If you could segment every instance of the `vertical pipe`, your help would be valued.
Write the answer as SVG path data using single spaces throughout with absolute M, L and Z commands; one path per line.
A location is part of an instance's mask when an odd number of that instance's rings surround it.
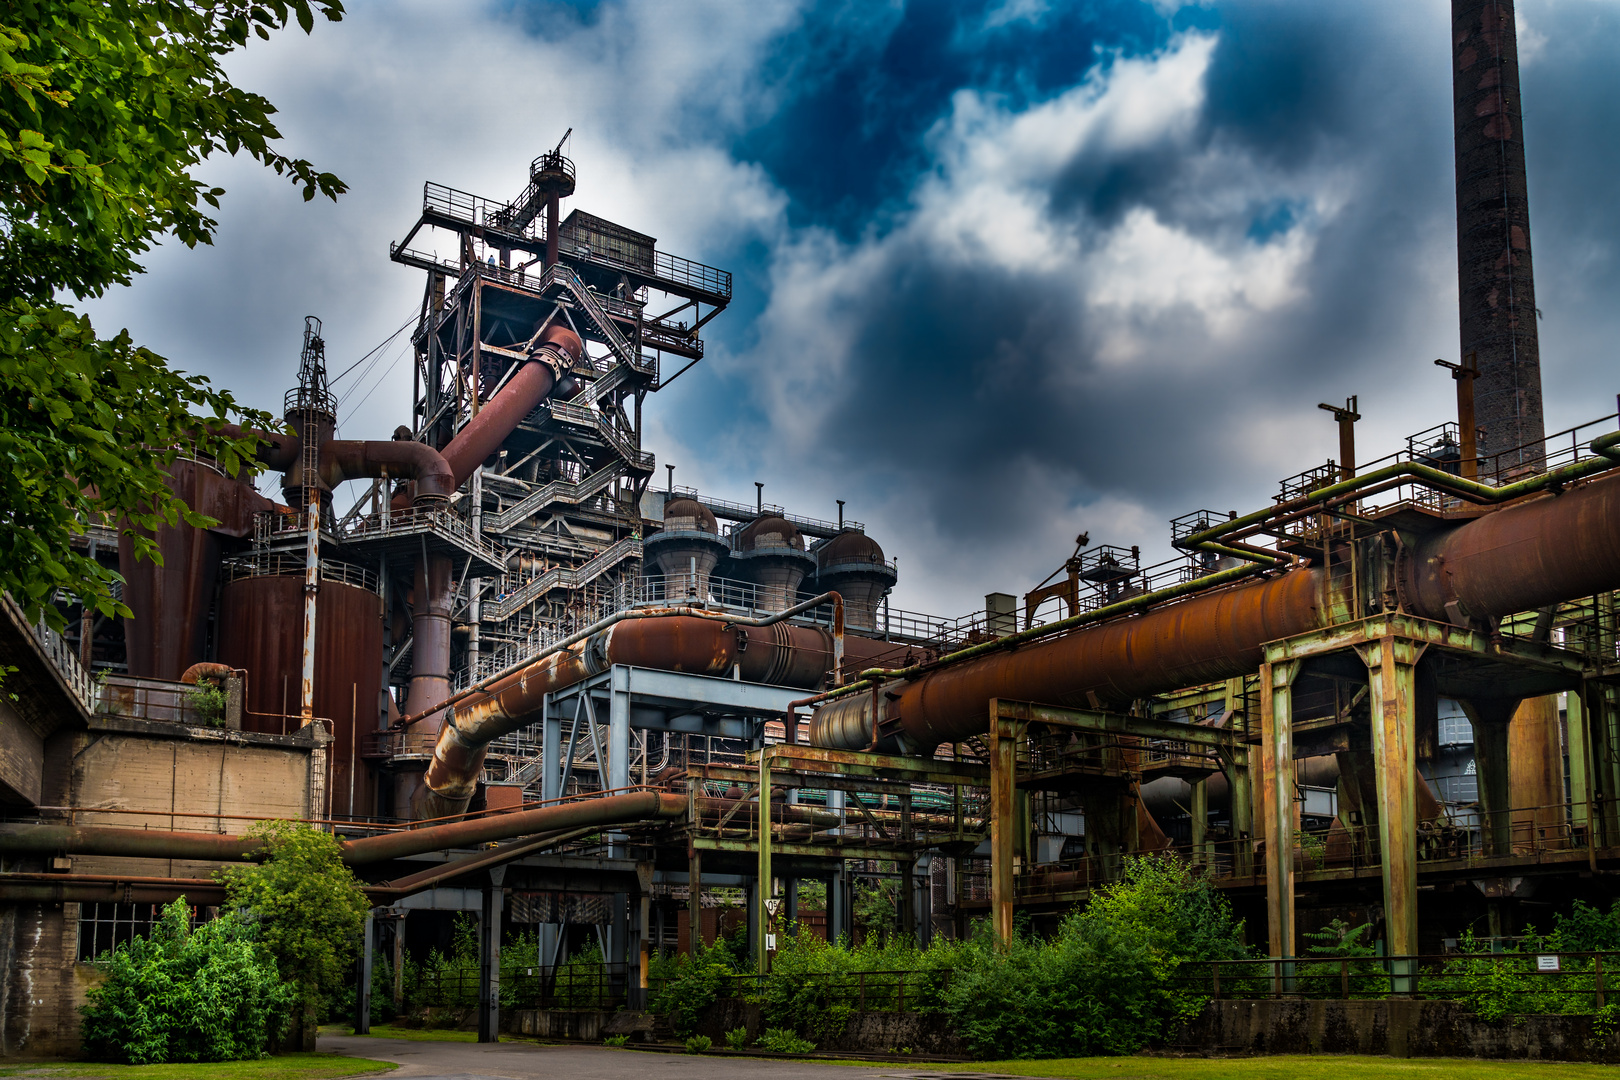
M 546 237 L 544 263 L 544 269 L 548 269 L 558 261 L 559 225 L 559 207 L 560 193 L 556 186 L 548 188 L 546 210 Z
M 306 726 L 313 720 L 313 688 L 315 665 L 315 650 L 317 599 L 319 587 L 319 544 L 320 494 L 310 475 L 310 470 L 306 470 L 304 480 L 307 499 L 306 530 L 306 560 L 304 590 L 305 594 L 301 667 L 300 711 L 301 725 Z
M 1528 443 L 1532 446 L 1492 465 L 1541 468 L 1544 434 L 1537 325 L 1529 230 L 1528 200 L 1513 0 L 1452 0 L 1455 145 L 1461 357 L 1477 352 L 1479 373 L 1475 390 L 1480 422 L 1484 429 L 1482 452 L 1487 459 Z

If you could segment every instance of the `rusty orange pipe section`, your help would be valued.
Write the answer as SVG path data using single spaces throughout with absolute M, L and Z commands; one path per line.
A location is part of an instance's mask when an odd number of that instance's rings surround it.
M 361 865 L 544 832 L 682 817 L 688 805 L 685 796 L 643 790 L 548 805 L 522 811 L 419 827 L 341 842 L 343 860 L 350 865 Z M 95 826 L 0 824 L 0 851 L 9 854 L 111 855 L 135 858 L 185 859 L 228 863 L 261 858 L 266 848 L 262 840 L 244 836 Z
M 898 701 L 890 691 L 875 694 L 880 721 L 895 720 L 910 752 L 929 752 L 941 742 L 958 741 L 986 731 L 988 702 L 997 697 L 1087 708 L 1093 697 L 1116 705 L 1173 688 L 1211 682 L 1250 673 L 1259 667 L 1265 642 L 1314 630 L 1327 621 L 1320 607 L 1324 576 L 1319 569 L 1304 569 L 1207 593 L 1150 612 L 1035 643 L 1010 653 L 994 654 L 936 670 L 898 688 Z M 859 695 L 824 707 L 817 713 L 851 711 L 875 695 Z
M 553 387 L 583 356 L 583 345 L 579 337 L 566 326 L 554 324 L 546 329 L 529 362 L 522 365 L 495 396 L 481 407 L 478 412 L 444 449 L 443 454 L 453 473 L 454 487 L 458 487 L 496 450 L 511 431 L 542 403 Z
M 457 485 L 449 465 L 440 453 L 427 444 L 409 440 L 381 440 L 367 441 L 331 440 L 321 445 L 320 464 L 321 479 L 329 488 L 347 480 L 384 477 L 413 480 L 416 484 L 412 504 L 447 501 L 454 496 Z
M 621 622 L 544 658 L 490 686 L 482 696 L 456 709 L 452 720 L 443 726 L 422 786 L 416 791 L 412 811 L 416 818 L 433 818 L 462 812 L 475 791 L 490 741 L 519 727 L 540 710 L 545 694 L 575 684 L 616 664 L 708 675 L 724 675 L 737 661 L 737 629 L 711 619 L 675 615 Z
M 1559 493 L 1541 494 L 1511 505 L 1449 531 L 1429 536 L 1417 544 L 1403 568 L 1404 587 L 1414 612 L 1428 618 L 1461 624 L 1501 617 L 1611 590 L 1620 585 L 1620 474 L 1611 474 Z

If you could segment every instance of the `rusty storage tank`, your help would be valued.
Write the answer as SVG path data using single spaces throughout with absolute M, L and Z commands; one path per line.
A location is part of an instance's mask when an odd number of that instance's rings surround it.
M 227 477 L 212 464 L 192 459 L 178 459 L 169 467 L 167 485 L 196 512 L 217 519 L 218 525 L 205 529 L 179 522 L 160 525 L 152 536 L 162 557 L 161 565 L 149 558 L 136 559 L 132 537 L 119 535 L 119 570 L 125 580 L 124 599 L 133 616 L 124 620 L 129 675 L 175 681 L 190 665 L 206 659 L 207 620 L 224 551 L 230 540 L 252 536 L 255 513 L 273 508 L 271 502 L 258 494 L 251 485 Z
M 662 530 L 647 537 L 644 542 L 645 557 L 665 576 L 665 600 L 676 602 L 691 599 L 700 602 L 707 600 L 710 576 L 720 559 L 728 553 L 728 545 L 720 538 L 717 520 L 711 511 L 693 498 L 679 497 L 665 502 Z
M 796 527 L 779 514 L 763 514 L 738 531 L 730 558 L 734 573 L 758 586 L 758 603 L 765 611 L 780 611 L 795 604 L 800 583 L 816 568 L 815 558 L 806 552 L 804 537 Z
M 329 748 L 328 814 L 334 817 L 369 816 L 375 813 L 375 780 L 361 758 L 368 737 L 378 729 L 383 633 L 381 601 L 373 574 L 350 564 L 322 559 L 316 623 L 313 709 L 316 717 L 329 721 L 334 739 Z M 248 671 L 243 729 L 278 734 L 298 730 L 303 644 L 304 570 L 301 556 L 260 556 L 227 563 L 219 610 L 219 661 Z
M 897 581 L 897 570 L 885 557 L 880 545 L 859 529 L 847 529 L 814 549 L 817 565 L 816 583 L 818 591 L 837 590 L 844 598 L 846 628 L 873 630 L 877 629 L 877 609 Z

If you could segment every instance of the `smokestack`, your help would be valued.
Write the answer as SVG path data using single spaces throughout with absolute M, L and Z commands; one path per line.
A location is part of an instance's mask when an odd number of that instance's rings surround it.
M 1466 366 L 1470 354 L 1476 354 L 1479 374 L 1474 384 L 1478 425 L 1485 430 L 1478 446 L 1484 470 L 1542 467 L 1544 431 L 1536 311 L 1532 272 L 1525 158 L 1513 0 L 1452 0 L 1461 360 Z M 1524 450 L 1499 459 L 1494 456 L 1527 444 Z

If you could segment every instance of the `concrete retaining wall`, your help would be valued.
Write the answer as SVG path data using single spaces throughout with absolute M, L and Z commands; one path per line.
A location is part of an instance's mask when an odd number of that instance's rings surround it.
M 1450 1057 L 1561 1061 L 1620 1061 L 1620 1041 L 1611 1034 L 1594 1032 L 1592 1016 L 1535 1015 L 1494 1023 L 1484 1021 L 1459 1003 L 1439 1001 L 1379 1000 L 1355 1001 L 1283 1001 L 1212 1001 L 1201 1015 L 1183 1026 L 1167 1048 L 1174 1052 L 1213 1054 L 1267 1054 L 1350 1053 L 1407 1057 Z

